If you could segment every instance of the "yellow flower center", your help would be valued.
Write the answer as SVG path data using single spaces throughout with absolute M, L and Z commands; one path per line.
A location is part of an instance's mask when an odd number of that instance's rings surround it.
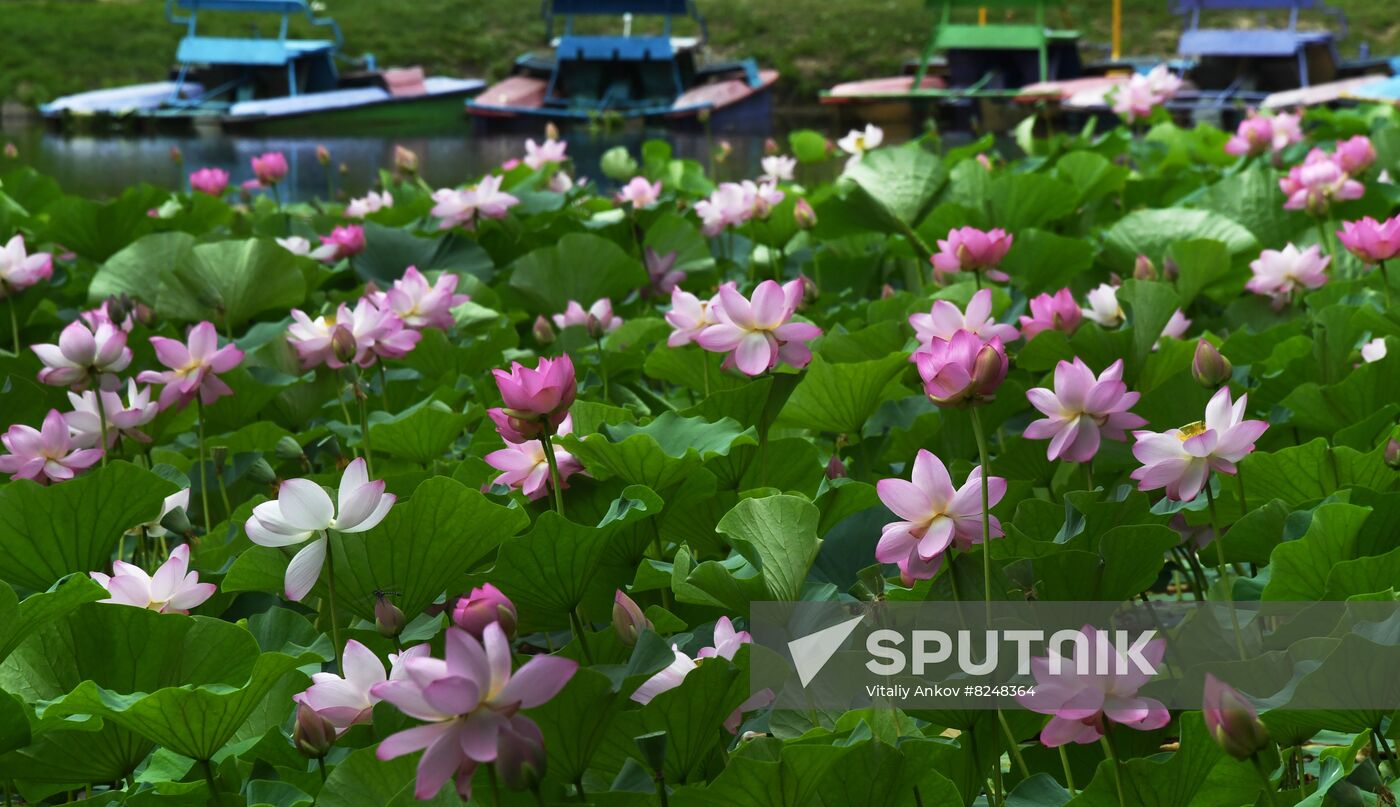
M 1178 438 L 1183 442 L 1204 432 L 1206 428 L 1203 421 L 1196 421 L 1181 427 L 1178 431 Z

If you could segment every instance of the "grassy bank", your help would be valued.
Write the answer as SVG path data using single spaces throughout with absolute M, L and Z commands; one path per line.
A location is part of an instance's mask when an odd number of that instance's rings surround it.
M 714 57 L 753 56 L 785 73 L 783 96 L 789 102 L 809 101 L 817 90 L 838 81 L 895 71 L 922 46 L 934 16 L 917 0 L 699 0 L 708 20 Z M 0 97 L 31 104 L 80 90 L 154 80 L 168 69 L 181 29 L 164 21 L 162 0 L 3 0 L 7 46 L 0 50 Z M 518 52 L 543 44 L 544 30 L 536 0 L 418 0 L 410 4 L 380 0 L 329 0 L 326 5 L 345 31 L 348 53 L 373 52 L 383 64 L 421 64 L 433 72 L 494 78 L 506 73 Z M 1124 49 L 1127 54 L 1165 55 L 1173 51 L 1180 22 L 1168 11 L 1168 0 L 1125 0 Z M 1353 53 L 1364 40 L 1375 54 L 1400 52 L 1400 23 L 1391 0 L 1336 0 L 1352 22 L 1342 48 Z M 1109 38 L 1109 0 L 1069 0 L 1055 22 L 1083 30 L 1090 57 L 1106 52 Z M 249 20 L 241 15 L 225 16 L 223 31 L 247 32 Z M 1222 21 L 1246 26 L 1258 20 L 1252 14 Z

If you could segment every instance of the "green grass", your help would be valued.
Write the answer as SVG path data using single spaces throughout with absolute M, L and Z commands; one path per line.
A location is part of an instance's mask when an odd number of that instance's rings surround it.
M 904 61 L 915 57 L 926 40 L 934 16 L 917 0 L 698 0 L 709 23 L 713 58 L 753 56 L 783 72 L 782 98 L 788 103 L 809 102 L 818 90 L 839 81 L 897 72 Z M 7 43 L 0 51 L 0 97 L 32 104 L 71 92 L 159 79 L 168 70 L 181 29 L 164 21 L 162 0 L 1 0 Z M 544 45 L 544 29 L 537 0 L 327 0 L 328 12 L 336 17 L 347 37 L 347 53 L 373 52 L 384 65 L 421 64 L 431 72 L 495 78 L 505 75 L 518 52 Z M 1168 0 L 1124 0 L 1124 50 L 1126 54 L 1165 55 L 1173 52 L 1180 21 L 1168 11 Z M 1376 55 L 1400 52 L 1400 17 L 1394 13 L 1394 0 L 1335 0 L 1352 22 L 1342 49 L 1353 53 L 1364 39 Z M 1106 52 L 1109 35 L 1109 0 L 1067 0 L 1064 10 L 1051 12 L 1054 24 L 1082 30 L 1089 59 Z M 247 32 L 250 21 L 245 15 L 227 15 L 209 30 Z M 1222 24 L 1254 25 L 1256 15 L 1223 16 Z M 272 32 L 274 23 L 263 23 L 263 32 Z

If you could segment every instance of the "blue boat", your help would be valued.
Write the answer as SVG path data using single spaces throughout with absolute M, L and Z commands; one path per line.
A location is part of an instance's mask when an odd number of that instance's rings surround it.
M 58 124 L 94 128 L 179 128 L 197 125 L 217 126 L 226 130 L 265 133 L 296 131 L 344 131 L 345 127 L 419 131 L 460 122 L 461 102 L 485 86 L 482 80 L 424 76 L 419 68 L 380 70 L 370 55 L 341 72 L 343 36 L 335 20 L 317 15 L 306 0 L 166 0 L 166 19 L 186 28 L 176 53 L 176 68 L 168 80 L 88 92 L 61 98 L 41 107 L 41 114 Z M 199 30 L 200 15 L 210 12 L 261 16 L 277 23 L 277 36 L 230 37 L 206 35 Z M 294 21 L 327 37 L 316 39 L 294 39 L 290 32 Z
M 771 125 L 772 89 L 778 78 L 777 70 L 760 70 L 751 58 L 736 62 L 702 64 L 699 55 L 706 42 L 706 24 L 690 0 L 544 0 L 543 12 L 554 51 L 544 55 L 528 54 L 517 59 L 512 75 L 491 86 L 466 104 L 467 113 L 485 130 L 527 130 L 543 127 L 547 121 L 608 124 L 615 121 L 639 121 L 675 128 L 709 127 L 713 131 L 766 131 Z M 619 36 L 577 32 L 576 17 L 618 15 L 624 22 Z M 655 34 L 633 34 L 635 18 L 660 17 L 661 31 Z M 677 22 L 694 29 L 694 36 L 675 36 Z M 553 39 L 554 19 L 563 18 L 563 35 Z

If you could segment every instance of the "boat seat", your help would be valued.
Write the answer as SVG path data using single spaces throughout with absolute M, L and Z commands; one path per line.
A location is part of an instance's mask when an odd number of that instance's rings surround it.
M 387 69 L 381 75 L 389 94 L 394 97 L 410 97 L 422 95 L 427 92 L 423 69 L 419 67 L 400 69 Z
M 689 36 L 679 36 L 675 37 L 670 37 L 670 45 L 673 51 L 678 52 L 694 49 L 698 47 L 701 41 L 699 37 Z M 550 40 L 550 47 L 557 49 L 563 37 L 555 37 Z
M 1309 45 L 1330 43 L 1333 39 L 1332 33 L 1325 31 L 1255 30 L 1196 29 L 1183 32 L 1179 44 L 1179 54 L 1192 57 L 1212 56 L 1271 57 L 1291 57 Z
M 669 37 L 654 37 L 576 36 L 566 36 L 561 38 L 556 50 L 557 58 L 561 61 L 567 60 L 590 61 L 669 61 L 675 57 Z
M 282 66 L 309 54 L 332 51 L 335 47 L 334 42 L 318 40 L 253 39 L 225 37 L 185 36 L 178 45 L 176 60 L 182 64 Z

